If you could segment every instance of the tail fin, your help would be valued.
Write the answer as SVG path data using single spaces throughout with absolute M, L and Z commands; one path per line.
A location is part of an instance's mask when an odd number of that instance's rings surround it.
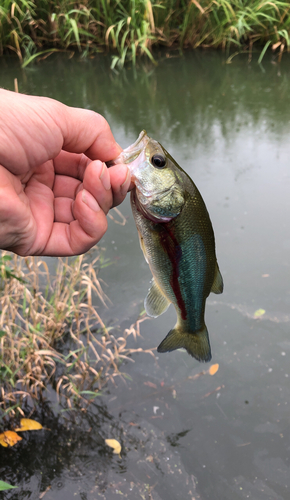
M 192 333 L 187 333 L 182 331 L 180 327 L 176 327 L 172 329 L 158 347 L 157 351 L 161 353 L 176 350 L 174 349 L 185 348 L 188 353 L 199 361 L 203 362 L 207 362 L 211 360 L 211 350 L 209 341 L 208 332 L 205 324 L 202 329 L 196 332 Z

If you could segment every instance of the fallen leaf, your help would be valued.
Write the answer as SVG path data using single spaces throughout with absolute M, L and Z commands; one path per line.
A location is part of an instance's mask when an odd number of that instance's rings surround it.
M 105 443 L 110 447 L 113 449 L 113 453 L 118 454 L 121 459 L 120 453 L 121 451 L 121 445 L 117 440 L 113 439 L 105 439 Z
M 4 437 L 4 433 L 0 434 L 0 445 L 2 445 L 4 447 L 8 447 L 8 445 L 5 440 Z
M 42 425 L 38 422 L 34 420 L 25 418 L 22 418 L 20 421 L 20 427 L 14 430 L 18 432 L 23 431 L 34 430 L 38 430 L 42 429 Z
M 259 309 L 255 311 L 254 316 L 256 318 L 260 317 L 264 315 L 266 311 L 263 309 Z
M 194 380 L 200 377 L 200 376 L 205 374 L 209 372 L 205 371 L 201 371 L 203 372 L 200 372 L 192 376 L 188 376 L 188 379 Z
M 225 387 L 226 386 L 222 385 L 218 387 L 213 391 L 209 392 L 203 396 L 202 395 L 202 399 L 208 397 L 213 394 Z
M 51 488 L 51 485 L 49 485 L 46 489 L 46 490 L 42 492 L 39 496 L 39 500 L 42 499 Z
M 213 376 L 219 369 L 219 364 L 217 363 L 218 364 L 214 364 L 210 366 L 209 370 L 209 374 Z
M 1 434 L 0 435 L 0 444 L 5 447 L 12 446 L 13 446 L 19 441 L 23 439 L 16 433 L 16 432 L 8 430 Z
M 144 385 L 146 385 L 152 388 L 157 389 L 157 385 L 149 381 L 145 382 L 144 381 Z

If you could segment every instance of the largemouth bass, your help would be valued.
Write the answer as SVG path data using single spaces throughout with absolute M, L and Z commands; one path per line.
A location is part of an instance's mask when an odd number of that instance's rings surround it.
M 177 315 L 177 323 L 157 348 L 157 352 L 165 352 L 184 347 L 190 355 L 200 361 L 206 362 L 211 360 L 211 351 L 208 334 L 204 319 L 206 299 L 210 292 L 223 293 L 223 282 L 216 258 L 214 233 L 206 206 L 195 184 L 170 155 L 158 142 L 147 136 L 146 131 L 142 131 L 136 142 L 124 150 L 111 164 L 126 163 L 130 169 L 135 188 L 131 191 L 131 203 L 133 214 L 139 235 L 141 249 L 153 275 L 152 283 L 145 300 L 145 310 L 149 316 L 156 317 L 165 312 L 170 304 L 174 305 Z

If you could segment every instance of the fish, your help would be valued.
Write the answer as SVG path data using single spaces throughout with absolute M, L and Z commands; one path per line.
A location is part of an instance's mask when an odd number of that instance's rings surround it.
M 177 163 L 159 142 L 149 137 L 144 129 L 136 141 L 122 152 L 115 160 L 109 162 L 109 166 L 124 162 L 129 167 L 134 185 L 130 197 L 132 212 L 139 235 L 140 245 L 153 277 L 150 288 L 144 302 L 146 312 L 148 316 L 155 318 L 164 313 L 172 303 L 175 308 L 178 321 L 156 349 L 160 354 L 182 348 L 201 363 L 211 361 L 211 350 L 208 332 L 204 319 L 206 300 L 211 292 L 218 294 L 223 293 L 223 282 L 216 256 L 214 231 L 205 203 L 198 189 L 190 177 Z

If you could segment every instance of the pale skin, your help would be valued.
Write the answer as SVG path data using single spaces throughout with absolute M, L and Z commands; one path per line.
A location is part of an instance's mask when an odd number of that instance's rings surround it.
M 116 165 L 108 169 L 104 163 L 117 157 L 123 149 L 116 143 L 106 119 L 95 112 L 83 109 L 70 107 L 49 98 L 28 96 L 0 89 L 0 248 L 9 250 L 20 255 L 70 256 L 85 253 L 102 238 L 107 229 L 107 213 L 111 207 L 121 204 L 130 188 L 130 173 L 126 165 Z

